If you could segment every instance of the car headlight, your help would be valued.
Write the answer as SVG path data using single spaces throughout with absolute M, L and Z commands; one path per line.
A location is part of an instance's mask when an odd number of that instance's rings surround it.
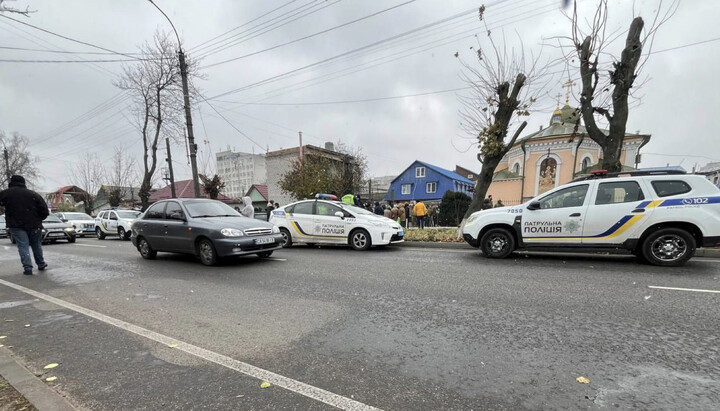
M 472 214 L 468 219 L 466 223 L 466 225 L 470 224 L 477 220 L 480 216 L 479 214 Z
M 244 235 L 244 234 L 241 230 L 229 228 L 226 228 L 221 230 L 221 234 L 225 236 L 232 237 L 239 237 Z
M 42 231 L 43 235 L 45 233 L 47 233 L 47 229 L 43 228 Z
M 280 230 L 278 226 L 273 226 L 272 231 L 272 233 L 280 233 Z
M 75 228 L 73 227 L 69 227 L 65 228 L 65 231 L 70 232 L 74 232 L 75 230 Z

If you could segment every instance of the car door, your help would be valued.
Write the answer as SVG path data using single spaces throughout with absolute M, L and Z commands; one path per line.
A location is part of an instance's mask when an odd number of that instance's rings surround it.
M 352 215 L 334 204 L 322 201 L 316 201 L 312 230 L 314 235 L 319 242 L 330 243 L 337 243 L 346 244 L 348 236 L 348 224 L 345 218 Z M 342 214 L 342 217 L 338 217 L 337 213 Z
M 315 201 L 305 201 L 294 204 L 292 211 L 287 214 L 288 221 L 291 228 L 290 232 L 294 241 L 299 242 L 307 242 L 313 240 L 312 229 L 314 221 L 314 209 Z
M 99 213 L 97 217 L 96 218 L 96 227 L 99 227 L 103 232 L 107 232 L 106 219 L 108 212 L 109 211 L 104 211 L 100 213 Z
M 156 203 L 149 207 L 142 220 L 138 220 L 134 225 L 133 229 L 136 230 L 136 234 L 145 238 L 153 249 L 157 251 L 161 251 L 166 249 L 166 245 L 164 240 L 165 228 L 165 202 Z
M 622 244 L 627 238 L 632 238 L 647 219 L 654 209 L 645 207 L 644 201 L 646 197 L 643 185 L 634 180 L 621 180 L 617 181 L 599 181 L 594 192 L 590 197 L 590 204 L 587 210 L 583 227 L 583 244 Z
M 581 244 L 584 218 L 589 202 L 589 194 L 595 182 L 586 182 L 557 189 L 530 203 L 523 212 L 520 229 L 523 241 L 528 245 Z
M 165 218 L 163 226 L 164 232 L 164 239 L 165 245 L 168 251 L 185 252 L 189 252 L 193 249 L 192 244 L 191 233 L 188 228 L 189 227 L 186 219 L 186 215 L 181 205 L 175 201 L 168 201 L 165 210 Z
M 114 211 L 109 211 L 107 214 L 107 218 L 105 221 L 105 226 L 108 232 L 112 233 L 116 233 L 117 232 L 118 224 L 118 216 L 116 212 Z

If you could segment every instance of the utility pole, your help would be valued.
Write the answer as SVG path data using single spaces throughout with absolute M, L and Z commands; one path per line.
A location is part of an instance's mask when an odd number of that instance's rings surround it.
M 302 163 L 304 159 L 303 145 L 302 138 L 302 131 L 299 131 L 299 158 L 301 162 Z
M 182 50 L 182 45 L 178 33 L 169 17 L 152 0 L 148 0 L 154 7 L 160 11 L 170 24 L 176 36 L 178 44 L 178 53 L 182 82 L 186 122 L 188 137 L 192 174 L 194 185 L 194 194 L 196 198 L 200 198 L 200 188 L 196 160 L 197 146 L 194 141 L 194 135 L 189 98 L 187 65 L 186 64 L 184 52 Z
M 179 56 L 183 90 L 186 121 L 190 154 L 190 158 L 194 188 L 194 194 L 196 198 L 200 198 L 200 189 L 196 158 L 197 146 L 194 141 L 194 134 L 192 122 L 188 87 L 187 68 L 184 54 L 179 43 Z
M 172 161 L 170 146 L 169 139 L 170 138 L 166 137 L 166 144 L 167 156 L 166 160 L 168 165 L 171 190 L 171 194 L 172 198 L 177 198 L 176 193 L 176 189 L 174 183 L 174 177 Z

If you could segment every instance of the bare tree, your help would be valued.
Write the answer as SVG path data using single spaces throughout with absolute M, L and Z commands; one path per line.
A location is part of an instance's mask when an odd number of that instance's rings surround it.
M 206 194 L 212 199 L 217 199 L 221 192 L 225 187 L 226 183 L 222 181 L 221 177 L 215 174 L 211 177 L 207 176 L 203 174 L 200 174 L 199 177 L 204 187 L 203 189 Z
M 576 1 L 571 15 L 572 29 L 571 43 L 572 51 L 565 58 L 572 62 L 576 57 L 581 79 L 580 110 L 589 137 L 602 147 L 603 155 L 601 168 L 614 172 L 621 171 L 622 165 L 620 160 L 629 116 L 629 101 L 639 86 L 636 81 L 651 51 L 654 38 L 657 31 L 676 11 L 679 3 L 673 0 L 666 9 L 660 1 L 651 26 L 646 29 L 644 20 L 638 16 L 633 19 L 627 32 L 624 46 L 618 59 L 608 50 L 615 38 L 613 33 L 608 33 L 608 0 L 600 0 L 591 21 L 585 26 L 578 17 Z M 605 131 L 601 127 L 601 122 L 607 122 L 609 130 Z M 600 61 L 601 57 L 610 61 L 604 63 Z
M 0 13 L 3 13 L 8 12 L 6 13 L 20 14 L 29 17 L 29 14 L 36 12 L 36 10 L 30 10 L 29 6 L 24 10 L 19 9 L 7 6 L 6 3 L 13 1 L 17 1 L 15 0 L 0 0 Z
M 132 189 L 137 180 L 137 162 L 134 156 L 132 156 L 124 146 L 115 146 L 110 166 L 106 171 L 106 181 L 109 187 L 108 194 L 107 192 L 109 202 L 112 207 L 117 207 L 121 205 L 126 188 Z
M 178 47 L 167 33 L 157 31 L 152 41 L 139 47 L 141 56 L 140 61 L 123 67 L 123 73 L 115 85 L 120 89 L 129 91 L 134 101 L 135 124 L 140 132 L 143 144 L 142 180 L 139 193 L 143 209 L 148 208 L 150 192 L 157 167 L 157 149 L 161 138 L 168 137 L 174 140 L 178 139 L 182 134 L 184 106 L 180 68 L 177 57 Z M 189 80 L 197 76 L 197 62 L 189 58 L 187 62 Z
M 36 180 L 38 176 L 38 171 L 36 165 L 38 161 L 37 157 L 33 157 L 30 153 L 28 148 L 29 142 L 28 138 L 14 131 L 10 138 L 2 131 L 0 131 L 0 141 L 4 148 L 8 149 L 8 160 L 7 164 L 3 161 L 3 173 L 1 174 L 0 181 L 3 187 L 7 186 L 10 175 L 21 175 L 25 177 L 29 184 Z
M 477 158 L 483 164 L 475 186 L 472 201 L 464 217 L 463 222 L 474 212 L 480 210 L 497 167 L 501 160 L 514 144 L 527 123 L 521 119 L 528 115 L 538 96 L 547 85 L 543 80 L 547 75 L 547 65 L 541 65 L 538 59 L 532 56 L 526 61 L 525 51 L 521 40 L 518 51 L 512 47 L 508 49 L 506 40 L 503 35 L 503 46 L 498 46 L 491 33 L 487 29 L 487 47 L 478 43 L 477 49 L 471 47 L 475 55 L 476 64 L 469 64 L 461 60 L 464 69 L 461 75 L 462 80 L 472 89 L 470 96 L 460 96 L 463 107 L 460 112 L 461 126 L 471 138 L 476 139 L 479 150 Z M 480 7 L 479 12 L 479 19 L 485 23 L 484 15 L 485 7 Z M 508 135 L 513 128 L 512 138 L 506 141 Z M 459 58 L 459 52 L 454 55 Z
M 71 171 L 71 178 L 74 184 L 81 188 L 86 192 L 83 196 L 84 207 L 85 213 L 91 215 L 95 207 L 95 199 L 99 191 L 102 186 L 105 172 L 102 162 L 98 158 L 97 154 L 86 152 L 81 155 L 79 162 L 74 165 Z

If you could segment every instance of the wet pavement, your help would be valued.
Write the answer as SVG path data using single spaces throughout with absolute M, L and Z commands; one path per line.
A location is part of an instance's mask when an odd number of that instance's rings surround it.
M 296 248 L 280 251 L 267 260 L 247 257 L 204 268 L 191 257 L 162 254 L 154 261 L 143 261 L 128 241 L 84 239 L 75 244 L 57 244 L 44 248 L 51 270 L 33 277 L 22 276 L 16 250 L 0 239 L 0 279 L 16 284 L 192 345 L 377 408 L 402 410 L 435 409 L 657 409 L 714 409 L 720 401 L 720 293 L 651 289 L 649 285 L 720 291 L 720 260 L 694 259 L 684 268 L 666 269 L 642 265 L 627 257 L 584 257 L 524 256 L 502 261 L 483 259 L 475 250 L 390 248 L 361 252 L 340 248 Z M 93 409 L 325 409 L 331 407 L 297 392 L 278 387 L 260 388 L 260 380 L 185 352 L 0 284 L 0 334 L 9 336 L 2 341 L 32 370 L 44 375 L 41 367 L 48 362 L 60 362 L 54 387 L 80 408 Z M 590 380 L 589 385 L 575 381 L 581 376 Z

